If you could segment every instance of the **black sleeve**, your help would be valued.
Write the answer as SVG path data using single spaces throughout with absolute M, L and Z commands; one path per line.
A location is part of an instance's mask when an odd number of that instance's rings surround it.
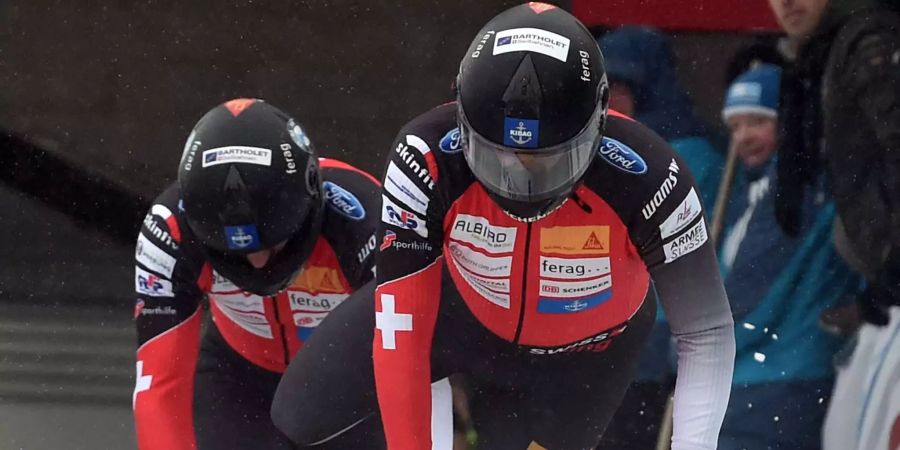
M 892 242 L 896 246 L 900 245 L 900 37 L 895 29 L 883 28 L 863 33 L 857 37 L 851 46 L 845 62 L 838 70 L 844 78 L 841 84 L 847 88 L 846 92 L 837 92 L 832 95 L 846 95 L 855 99 L 859 108 L 863 113 L 864 126 L 872 131 L 884 152 L 885 178 L 887 199 L 892 207 L 890 212 L 893 226 Z M 838 126 L 854 127 L 859 125 L 851 124 L 839 124 Z
M 356 290 L 374 278 L 375 251 L 376 245 L 376 229 L 380 216 L 380 187 L 376 179 L 364 172 L 343 164 L 335 165 L 322 161 L 323 190 L 326 204 L 322 233 L 335 252 L 342 270 L 352 289 Z
M 199 275 L 198 261 L 189 257 L 183 246 L 181 230 L 186 225 L 180 221 L 175 213 L 177 201 L 176 194 L 171 190 L 160 196 L 145 217 L 135 246 L 135 290 L 137 297 L 135 316 L 138 340 L 138 345 L 142 345 L 149 340 L 184 321 L 196 311 L 204 295 L 197 284 Z
M 663 139 L 646 129 L 638 134 L 635 146 L 647 149 L 649 169 L 641 189 L 635 191 L 634 200 L 641 210 L 630 217 L 633 238 L 652 278 L 674 333 L 699 331 L 731 324 L 731 312 L 719 272 L 717 258 L 709 234 L 699 190 L 693 177 L 683 160 Z
M 627 206 L 620 207 L 633 240 L 648 269 L 676 341 L 678 364 L 674 408 L 674 429 L 672 448 L 714 449 L 728 402 L 731 386 L 735 353 L 734 327 L 729 304 L 718 269 L 718 264 L 695 181 L 684 163 L 665 141 L 645 127 L 636 124 L 618 127 L 638 153 L 647 160 L 647 172 L 617 183 L 617 192 L 626 192 Z
M 388 447 L 421 448 L 429 447 L 430 429 L 428 415 L 420 412 L 429 410 L 431 399 L 431 370 L 429 354 L 440 302 L 444 205 L 440 194 L 439 173 L 425 134 L 410 125 L 402 130 L 394 142 L 383 180 L 382 222 L 379 227 L 381 239 L 377 259 L 377 287 L 375 296 L 376 326 L 372 350 L 377 395 Z M 396 332 L 395 325 L 403 330 Z
M 414 273 L 429 265 L 442 255 L 444 206 L 438 181 L 439 174 L 430 149 L 423 138 L 408 132 L 408 128 L 401 131 L 394 141 L 383 179 L 380 233 L 381 239 L 378 260 L 378 279 L 380 284 Z

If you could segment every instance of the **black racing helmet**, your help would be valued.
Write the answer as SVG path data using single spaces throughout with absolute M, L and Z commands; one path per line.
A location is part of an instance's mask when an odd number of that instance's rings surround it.
M 218 106 L 204 115 L 196 125 L 187 140 L 178 173 L 181 195 L 181 208 L 188 224 L 215 270 L 244 290 L 261 295 L 273 295 L 286 287 L 300 269 L 317 241 L 322 220 L 323 200 L 316 153 L 304 129 L 284 112 L 258 99 L 235 99 Z M 255 269 L 246 258 L 247 253 L 282 247 L 262 268 Z
M 559 8 L 545 3 L 532 2 L 508 9 L 491 20 L 478 34 L 461 63 L 458 78 L 458 119 L 465 157 L 471 170 L 495 202 L 512 217 L 524 221 L 533 221 L 545 216 L 561 205 L 580 181 L 593 159 L 605 125 L 609 94 L 603 59 L 594 37 L 576 18 Z

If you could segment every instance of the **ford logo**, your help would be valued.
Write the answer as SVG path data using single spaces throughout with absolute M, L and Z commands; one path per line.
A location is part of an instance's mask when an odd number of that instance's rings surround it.
M 459 128 L 455 128 L 450 131 L 440 140 L 439 145 L 440 150 L 446 153 L 454 153 L 458 152 L 462 149 L 461 144 L 460 133 Z
M 366 215 L 365 210 L 360 201 L 350 192 L 336 184 L 326 180 L 323 184 L 325 198 L 328 205 L 338 212 L 354 220 L 362 220 Z
M 639 175 L 647 172 L 648 168 L 644 160 L 628 146 L 621 142 L 612 138 L 604 137 L 599 148 L 599 152 L 602 158 L 615 167 L 626 172 Z

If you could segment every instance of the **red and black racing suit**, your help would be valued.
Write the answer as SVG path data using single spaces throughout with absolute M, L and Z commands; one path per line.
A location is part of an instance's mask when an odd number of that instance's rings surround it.
M 598 153 L 580 184 L 558 210 L 529 224 L 509 217 L 487 195 L 470 170 L 459 147 L 455 104 L 448 104 L 421 115 L 402 129 L 394 144 L 384 177 L 375 302 L 355 301 L 338 310 L 284 375 L 273 403 L 274 422 L 296 443 L 307 444 L 340 430 L 364 416 L 373 382 L 358 366 L 369 361 L 364 352 L 372 349 L 378 404 L 390 450 L 432 449 L 430 382 L 454 373 L 466 373 L 474 385 L 472 412 L 482 449 L 525 449 L 532 440 L 554 450 L 594 448 L 629 384 L 655 312 L 656 289 L 678 343 L 679 360 L 673 450 L 714 449 L 729 394 L 734 353 L 732 320 L 694 182 L 673 150 L 648 128 L 614 113 L 609 118 Z M 303 385 L 328 383 L 326 376 L 348 386 L 340 398 L 302 389 Z M 375 325 L 373 342 L 341 339 L 341 328 Z M 301 363 L 329 352 L 343 357 L 316 371 Z M 335 413 L 313 416 L 311 411 L 327 407 Z M 372 295 L 368 287 L 355 295 Z
M 287 364 L 329 312 L 374 276 L 375 229 L 379 218 L 378 180 L 360 170 L 339 161 L 322 158 L 320 164 L 326 205 L 322 230 L 300 273 L 285 290 L 276 295 L 264 297 L 246 292 L 213 270 L 184 220 L 177 183 L 160 195 L 145 218 L 137 243 L 135 286 L 138 296 L 135 314 L 138 338 L 136 387 L 133 402 L 139 449 L 146 450 L 245 448 L 290 448 L 289 442 L 271 425 L 269 410 L 274 389 Z M 201 300 L 208 297 L 212 320 L 201 341 Z

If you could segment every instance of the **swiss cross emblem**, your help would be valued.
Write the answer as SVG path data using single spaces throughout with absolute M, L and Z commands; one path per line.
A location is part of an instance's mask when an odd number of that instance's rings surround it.
M 381 294 L 381 299 L 382 311 L 376 311 L 376 328 L 382 331 L 382 348 L 386 350 L 396 350 L 396 333 L 400 331 L 413 331 L 413 315 L 406 313 L 399 313 L 395 311 L 395 296 L 390 294 Z
M 133 393 L 133 409 L 135 409 L 136 401 L 139 393 L 147 391 L 151 388 L 153 377 L 152 375 L 143 375 L 143 367 L 144 363 L 141 359 L 136 362 L 136 378 L 135 387 Z

